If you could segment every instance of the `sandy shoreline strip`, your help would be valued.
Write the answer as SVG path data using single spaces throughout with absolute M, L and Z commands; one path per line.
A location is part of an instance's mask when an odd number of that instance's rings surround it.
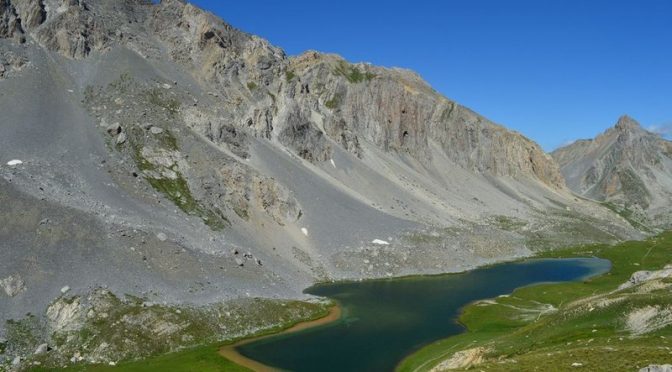
M 336 305 L 329 309 L 329 313 L 325 316 L 318 319 L 302 322 L 295 325 L 280 332 L 242 340 L 232 344 L 224 346 L 219 350 L 219 354 L 229 360 L 237 364 L 250 369 L 256 372 L 270 372 L 278 370 L 241 355 L 237 350 L 237 347 L 254 342 L 259 340 L 284 334 L 292 333 L 330 323 L 337 321 L 341 318 L 342 312 L 340 306 Z

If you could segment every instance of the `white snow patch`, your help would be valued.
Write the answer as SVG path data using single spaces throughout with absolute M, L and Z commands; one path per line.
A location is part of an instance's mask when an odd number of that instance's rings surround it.
M 7 163 L 8 166 L 15 166 L 23 164 L 23 161 L 16 159 L 8 162 Z
M 301 227 L 301 232 L 306 236 L 308 236 L 308 232 L 307 228 L 303 227 L 302 229 Z
M 378 239 L 374 239 L 372 242 L 373 244 L 382 245 L 389 245 L 390 243 L 386 241 Z
M 336 168 L 336 165 L 333 159 L 330 159 L 330 162 L 333 167 Z

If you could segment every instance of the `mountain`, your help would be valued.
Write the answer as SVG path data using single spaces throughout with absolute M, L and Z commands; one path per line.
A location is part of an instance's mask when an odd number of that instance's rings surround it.
M 306 299 L 301 290 L 317 281 L 371 278 L 456 271 L 564 245 L 638 238 L 643 235 L 610 209 L 571 194 L 555 161 L 537 144 L 440 95 L 412 71 L 347 62 L 338 56 L 311 51 L 292 57 L 260 38 L 237 30 L 215 16 L 182 1 L 104 0 L 0 0 L 0 285 L 0 319 L 21 319 L 29 312 L 46 318 L 48 340 L 67 340 L 58 355 L 79 351 L 85 328 L 89 350 L 111 344 L 110 350 L 82 356 L 85 360 L 125 359 L 186 346 L 201 337 L 232 338 L 308 314 L 300 311 L 284 316 L 277 306 L 267 324 L 260 324 L 255 312 L 265 309 L 253 297 L 277 305 L 278 299 Z M 239 316 L 222 317 L 220 307 L 206 314 L 219 314 L 199 336 L 178 325 L 204 320 L 203 307 L 236 303 Z M 148 333 L 175 344 L 148 343 L 138 335 L 113 345 L 105 332 L 123 332 L 141 321 Z M 194 306 L 193 310 L 172 309 L 173 324 L 155 316 L 163 306 Z M 114 330 L 102 328 L 114 307 L 132 308 L 131 316 L 119 310 Z M 3 347 L 20 354 L 35 345 Z
M 638 122 L 627 116 L 622 116 L 616 125 L 592 140 L 580 140 L 568 146 L 556 150 L 552 154 L 559 164 L 569 187 L 578 194 L 590 198 L 604 202 L 629 218 L 656 228 L 666 228 L 672 224 L 672 214 L 669 207 L 669 203 L 672 197 L 672 142 L 666 140 L 659 135 L 643 129 Z

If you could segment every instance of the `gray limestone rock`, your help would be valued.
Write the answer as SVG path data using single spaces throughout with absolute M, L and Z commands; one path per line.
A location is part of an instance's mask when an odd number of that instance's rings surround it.
M 653 364 L 646 367 L 640 369 L 639 372 L 672 372 L 672 366 L 671 364 L 667 364 L 659 365 Z
M 44 343 L 38 346 L 34 353 L 35 355 L 39 355 L 44 354 L 49 350 L 49 348 L 48 344 Z
M 20 275 L 14 274 L 0 280 L 0 286 L 4 291 L 5 294 L 10 297 L 14 297 L 20 294 L 26 290 L 26 286 L 24 281 Z

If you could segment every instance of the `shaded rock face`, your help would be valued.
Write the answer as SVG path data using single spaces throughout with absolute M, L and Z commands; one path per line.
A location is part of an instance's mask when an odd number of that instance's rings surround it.
M 44 2 L 43 0 L 13 0 L 18 14 L 21 20 L 22 27 L 28 30 L 32 30 L 42 24 L 46 19 L 47 15 Z
M 622 116 L 615 126 L 593 140 L 581 140 L 552 152 L 553 157 L 558 161 L 571 189 L 584 196 L 615 204 L 633 214 L 647 220 L 652 224 L 662 227 L 668 226 L 672 222 L 667 210 L 672 191 L 672 142 L 667 141 L 656 134 L 646 131 L 633 119 L 627 116 Z
M 294 111 L 288 114 L 283 120 L 286 124 L 280 133 L 278 138 L 281 143 L 292 149 L 301 157 L 311 162 L 323 162 L 329 160 L 332 156 L 331 148 L 323 132 L 317 128 L 314 124 L 299 113 Z
M 11 1 L 2 1 L 0 4 L 0 38 L 10 38 L 21 42 L 25 41 L 23 34 L 23 29 L 21 25 L 21 21 Z

